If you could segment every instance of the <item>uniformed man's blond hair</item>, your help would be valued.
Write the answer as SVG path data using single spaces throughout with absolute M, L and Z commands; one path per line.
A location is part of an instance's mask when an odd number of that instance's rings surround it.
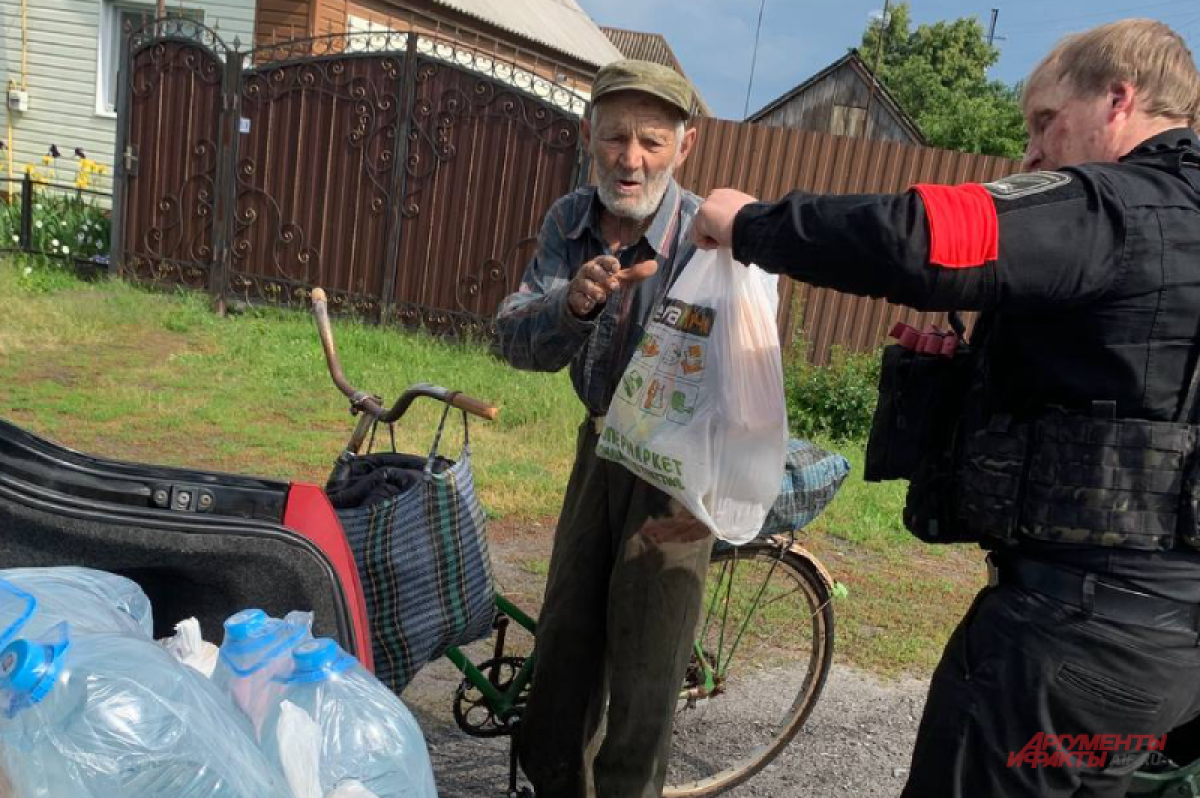
M 1066 77 L 1079 96 L 1093 96 L 1103 93 L 1116 83 L 1128 81 L 1136 88 L 1144 111 L 1149 115 L 1184 120 L 1194 128 L 1200 118 L 1200 76 L 1191 52 L 1180 35 L 1163 23 L 1146 19 L 1129 19 L 1097 27 L 1083 33 L 1068 36 L 1061 40 L 1033 71 L 1025 89 L 1026 103 L 1035 89 Z

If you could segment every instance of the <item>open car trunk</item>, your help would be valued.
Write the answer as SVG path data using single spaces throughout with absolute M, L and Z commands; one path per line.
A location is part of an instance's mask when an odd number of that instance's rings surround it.
M 314 635 L 332 637 L 370 667 L 370 644 L 366 638 L 360 591 L 348 553 L 331 509 L 321 517 L 325 528 L 318 536 L 283 525 L 295 519 L 296 494 L 327 504 L 315 488 L 247 477 L 106 460 L 62 448 L 0 419 L 0 567 L 78 565 L 114 572 L 137 581 L 152 601 L 156 637 L 170 636 L 179 620 L 198 617 L 205 639 L 220 644 L 225 618 L 241 609 L 257 607 L 278 618 L 290 610 L 314 611 Z

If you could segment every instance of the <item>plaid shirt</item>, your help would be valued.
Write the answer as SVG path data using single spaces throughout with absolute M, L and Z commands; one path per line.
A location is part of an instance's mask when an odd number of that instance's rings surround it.
M 683 189 L 671 178 L 661 204 L 642 239 L 614 254 L 600 233 L 601 204 L 594 186 L 581 188 L 559 199 L 547 214 L 538 237 L 537 250 L 526 271 L 518 291 L 501 303 L 496 319 L 501 355 L 516 368 L 552 372 L 569 365 L 575 390 L 589 412 L 596 416 L 606 412 L 617 381 L 624 371 L 654 306 L 663 296 L 695 249 L 685 235 L 699 206 L 699 198 Z M 599 255 L 614 255 L 624 268 L 653 257 L 660 267 L 653 277 L 613 293 L 594 320 L 577 319 L 567 306 L 568 284 L 581 266 Z

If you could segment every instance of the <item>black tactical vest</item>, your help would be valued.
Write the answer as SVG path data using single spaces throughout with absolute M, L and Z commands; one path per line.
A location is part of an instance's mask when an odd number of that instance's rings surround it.
M 993 314 L 986 342 L 977 352 L 966 377 L 962 366 L 946 367 L 946 381 L 966 390 L 957 406 L 940 409 L 940 431 L 913 464 L 905 522 L 916 535 L 930 541 L 982 540 L 994 546 L 1015 545 L 1021 538 L 1145 550 L 1164 550 L 1187 544 L 1200 547 L 1197 519 L 1200 502 L 1196 382 L 1200 336 L 1200 151 L 1161 147 L 1138 149 L 1120 165 L 1090 165 L 1083 169 L 1104 173 L 1100 183 L 1121 198 L 1124 252 L 1118 279 L 1101 300 L 1050 312 Z M 881 408 L 896 398 L 882 394 L 887 375 L 881 382 Z

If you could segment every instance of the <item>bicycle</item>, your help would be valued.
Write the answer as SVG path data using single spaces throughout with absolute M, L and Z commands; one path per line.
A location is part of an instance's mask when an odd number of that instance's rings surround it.
M 793 533 L 761 538 L 740 547 L 717 544 L 710 561 L 704 614 L 677 708 L 666 796 L 670 798 L 706 798 L 743 783 L 777 757 L 803 726 L 818 699 L 833 661 L 834 617 L 831 599 L 833 580 L 818 560 L 798 543 Z M 535 655 L 513 655 L 506 648 L 512 622 L 536 637 L 536 620 L 498 592 L 491 657 L 475 663 L 459 648 L 451 648 L 445 655 L 464 676 L 454 696 L 453 715 L 460 730 L 476 737 L 512 736 L 529 693 Z M 349 400 L 358 421 L 347 445 L 334 467 L 333 478 L 356 456 L 377 424 L 393 425 L 418 398 L 431 398 L 491 421 L 499 411 L 487 403 L 441 387 L 424 384 L 410 386 L 389 409 L 377 398 L 347 382 L 335 350 L 324 291 L 313 291 L 313 310 L 332 381 Z M 527 788 L 519 789 L 515 746 L 510 745 L 508 795 L 512 798 L 531 795 Z M 754 690 L 754 701 L 737 700 Z

